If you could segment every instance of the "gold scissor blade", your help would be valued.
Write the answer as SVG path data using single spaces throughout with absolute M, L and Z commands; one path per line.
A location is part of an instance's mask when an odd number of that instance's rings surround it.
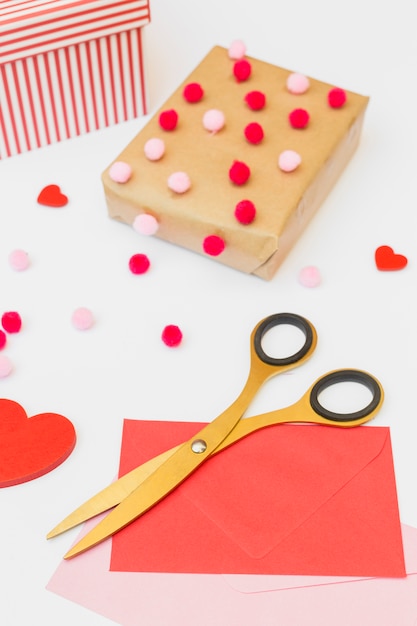
M 129 472 L 85 502 L 63 520 L 47 534 L 47 539 L 54 537 L 116 506 L 133 491 L 139 486 L 171 456 L 180 446 L 177 446 L 155 457 Z

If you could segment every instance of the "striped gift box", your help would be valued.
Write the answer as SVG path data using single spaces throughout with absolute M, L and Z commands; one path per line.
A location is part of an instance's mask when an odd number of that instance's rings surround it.
M 141 35 L 141 28 L 150 21 L 149 0 L 1 0 L 0 5 L 0 159 L 82 134 L 146 114 L 146 102 Z

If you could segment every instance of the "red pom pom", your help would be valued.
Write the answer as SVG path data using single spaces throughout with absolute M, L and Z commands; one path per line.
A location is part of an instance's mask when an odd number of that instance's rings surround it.
M 238 221 L 242 224 L 247 225 L 253 222 L 256 215 L 256 209 L 254 203 L 249 200 L 243 200 L 236 204 L 235 211 L 235 216 Z
M 305 128 L 308 124 L 310 116 L 306 110 L 299 108 L 301 109 L 296 109 L 292 111 L 289 115 L 289 120 L 292 127 L 300 129 Z
M 7 312 L 3 314 L 1 319 L 2 325 L 5 331 L 9 333 L 17 333 L 21 330 L 22 322 L 20 315 L 16 312 L 12 311 L 13 312 Z
M 179 327 L 175 325 L 167 325 L 163 330 L 161 337 L 163 342 L 170 347 L 176 347 L 181 343 L 183 335 Z
M 190 103 L 195 103 L 200 101 L 204 95 L 204 91 L 199 83 L 188 83 L 184 88 L 183 92 L 183 96 L 186 101 Z
M 150 262 L 148 258 L 145 254 L 135 254 L 130 258 L 129 263 L 129 268 L 132 273 L 136 275 L 143 274 L 147 272 L 150 266 Z
M 7 337 L 4 331 L 0 329 L 0 350 L 2 350 L 6 345 L 7 341 Z
M 264 138 L 264 134 L 263 129 L 261 125 L 255 122 L 254 122 L 247 125 L 244 130 L 244 133 L 247 140 L 248 141 L 253 144 L 257 144 L 261 142 Z
M 264 93 L 259 91 L 252 91 L 245 95 L 245 101 L 249 108 L 253 110 L 260 110 L 264 108 L 266 103 L 266 97 Z
M 341 108 L 345 103 L 347 98 L 346 93 L 343 89 L 339 88 L 332 88 L 328 93 L 328 102 L 331 108 Z
M 221 254 L 225 248 L 225 244 L 224 240 L 220 237 L 215 235 L 210 235 L 205 238 L 203 242 L 203 248 L 206 254 L 213 256 L 217 256 Z
M 250 169 L 244 162 L 238 161 L 234 161 L 234 162 L 229 170 L 229 177 L 232 182 L 237 185 L 242 185 L 246 183 L 250 176 Z
M 246 81 L 250 77 L 252 68 L 250 62 L 245 59 L 240 59 L 235 62 L 233 68 L 233 72 L 235 77 L 238 82 L 242 82 Z
M 177 112 L 173 109 L 169 110 L 166 110 L 161 113 L 159 117 L 159 123 L 162 129 L 167 131 L 171 131 L 175 129 L 177 125 L 178 121 L 178 116 Z

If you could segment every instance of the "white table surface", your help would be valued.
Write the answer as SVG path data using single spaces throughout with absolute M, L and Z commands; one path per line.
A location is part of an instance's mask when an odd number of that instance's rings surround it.
M 44 589 L 77 531 L 47 542 L 44 534 L 73 508 L 112 479 L 117 469 L 123 418 L 209 421 L 235 398 L 247 376 L 249 333 L 260 318 L 279 311 L 292 311 L 308 317 L 316 326 L 320 340 L 315 356 L 299 370 L 266 386 L 253 405 L 253 412 L 268 410 L 295 400 L 315 378 L 333 368 L 356 367 L 371 371 L 382 381 L 387 398 L 376 422 L 391 429 L 401 520 L 417 527 L 417 420 L 415 404 L 417 224 L 415 195 L 416 157 L 416 35 L 410 2 L 378 3 L 356 0 L 343 4 L 323 0 L 294 2 L 214 0 L 207 2 L 153 0 L 151 24 L 143 32 L 150 114 L 156 109 L 215 43 L 228 47 L 234 39 L 244 39 L 250 55 L 371 97 L 360 147 L 337 184 L 272 281 L 265 282 L 153 238 L 146 238 L 108 218 L 99 174 L 146 122 L 144 118 L 0 162 L 0 310 L 18 310 L 24 319 L 21 334 L 11 337 L 5 352 L 15 364 L 11 376 L 0 380 L 0 397 L 18 400 L 30 415 L 46 411 L 62 413 L 74 422 L 78 438 L 75 450 L 63 465 L 38 480 L 0 490 L 0 623 L 9 626 L 28 624 L 101 626 L 111 622 Z M 374 265 L 374 250 L 385 243 L 409 258 L 408 266 L 400 272 L 379 272 Z M 41 187 L 54 182 L 71 198 L 67 207 L 58 210 L 43 208 L 35 202 Z M 96 319 L 95 328 L 83 333 L 71 327 L 71 312 L 80 305 L 92 309 Z M 178 323 L 185 336 L 179 349 L 167 349 L 159 339 L 163 326 Z M 153 266 L 145 276 L 135 277 L 127 269 L 128 258 L 137 251 L 148 254 Z M 299 284 L 298 271 L 307 264 L 319 267 L 323 283 L 313 290 Z M 8 266 L 8 253 L 17 248 L 27 249 L 32 265 L 26 272 L 15 272 Z

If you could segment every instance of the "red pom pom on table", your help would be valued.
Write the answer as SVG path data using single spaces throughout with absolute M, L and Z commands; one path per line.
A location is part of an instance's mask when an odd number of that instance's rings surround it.
M 244 225 L 248 225 L 248 224 L 252 223 L 255 218 L 256 214 L 256 208 L 253 202 L 249 200 L 243 200 L 238 202 L 235 208 L 235 212 L 234 213 L 237 221 Z
M 241 161 L 234 161 L 234 162 L 229 170 L 229 177 L 232 182 L 237 185 L 242 185 L 246 183 L 250 176 L 250 169 L 247 164 Z
M 266 97 L 264 93 L 260 91 L 254 91 L 247 93 L 244 100 L 250 109 L 256 111 L 260 110 L 264 108 L 266 103 Z
M 244 134 L 248 142 L 254 144 L 259 144 L 263 140 L 264 136 L 264 132 L 262 126 L 256 122 L 252 122 L 247 125 L 244 130 Z
M 242 82 L 246 81 L 250 77 L 252 69 L 251 64 L 245 59 L 240 59 L 235 62 L 233 68 L 233 73 L 235 77 L 238 82 Z
M 163 342 L 169 347 L 174 347 L 178 346 L 181 342 L 183 337 L 182 333 L 179 327 L 175 325 L 167 325 L 163 330 L 161 337 Z
M 346 93 L 343 89 L 339 88 L 332 88 L 328 93 L 328 102 L 330 107 L 335 108 L 341 108 L 345 103 L 347 98 Z
M 308 113 L 305 109 L 298 108 L 300 109 L 294 109 L 289 115 L 289 122 L 293 128 L 302 129 L 308 125 L 310 117 Z
M 203 242 L 203 249 L 205 253 L 211 256 L 216 256 L 220 255 L 223 251 L 225 247 L 225 243 L 223 239 L 216 235 L 210 235 L 205 238 Z
M 159 117 L 159 124 L 162 129 L 167 131 L 171 131 L 175 129 L 177 125 L 178 121 L 178 113 L 173 109 L 169 109 L 171 110 L 166 110 L 161 113 Z
M 9 333 L 17 333 L 21 330 L 22 322 L 21 318 L 18 312 L 12 311 L 3 314 L 1 319 L 2 325 L 5 331 Z
M 188 83 L 184 88 L 183 92 L 183 96 L 186 101 L 190 103 L 195 103 L 200 101 L 204 95 L 204 91 L 199 83 Z
M 132 256 L 129 261 L 129 268 L 132 273 L 136 275 L 143 274 L 147 272 L 150 266 L 150 262 L 147 256 L 139 253 Z

